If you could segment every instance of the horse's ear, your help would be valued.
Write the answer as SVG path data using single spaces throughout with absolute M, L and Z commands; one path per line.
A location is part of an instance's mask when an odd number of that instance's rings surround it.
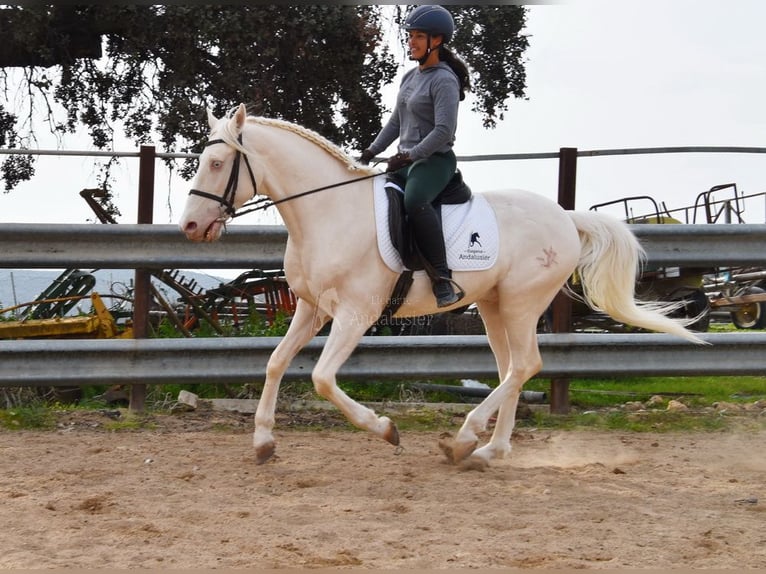
M 241 103 L 237 109 L 233 117 L 233 122 L 234 120 L 237 130 L 238 131 L 242 131 L 241 130 L 245 123 L 247 115 L 247 111 L 245 105 Z
M 207 117 L 209 126 L 211 130 L 213 129 L 216 124 L 218 120 L 213 114 L 212 110 L 209 108 L 207 108 Z

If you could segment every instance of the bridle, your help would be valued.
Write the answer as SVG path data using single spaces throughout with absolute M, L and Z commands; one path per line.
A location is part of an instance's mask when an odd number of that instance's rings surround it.
M 236 209 L 233 204 L 238 184 L 241 159 L 243 158 L 250 177 L 254 192 L 254 196 L 257 195 L 257 185 L 254 174 L 249 162 L 247 155 L 236 148 L 236 153 L 229 178 L 227 182 L 223 196 L 219 196 L 211 193 L 196 189 L 191 189 L 188 195 L 194 195 L 217 201 L 224 209 L 225 217 L 221 217 L 224 220 L 235 217 Z M 228 144 L 222 139 L 216 139 L 206 142 L 205 147 L 217 144 Z M 240 133 L 238 137 L 238 143 L 242 146 L 242 134 Z
M 254 198 L 257 194 L 257 185 L 255 177 L 246 154 L 236 148 L 236 154 L 223 196 L 195 189 L 189 190 L 189 195 L 194 195 L 215 201 L 224 208 L 224 216 L 219 219 L 225 222 L 231 219 L 256 211 L 263 210 L 287 201 L 329 189 L 343 186 L 379 176 L 379 172 L 309 190 L 277 200 L 270 200 L 267 196 L 244 204 L 241 208 L 249 208 L 238 212 L 233 204 L 238 184 L 240 165 L 242 157 L 248 170 L 254 191 Z M 221 138 L 206 142 L 205 147 L 217 144 L 229 144 Z M 242 133 L 238 137 L 238 143 L 242 145 Z

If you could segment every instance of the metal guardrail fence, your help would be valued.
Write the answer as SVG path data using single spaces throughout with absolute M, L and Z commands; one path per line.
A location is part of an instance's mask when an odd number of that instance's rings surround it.
M 181 339 L 0 341 L 0 386 L 116 384 L 148 384 L 174 382 L 241 382 L 263 379 L 268 357 L 278 341 L 272 338 L 224 338 L 216 339 Z M 199 268 L 280 268 L 287 234 L 281 226 L 231 226 L 222 242 L 193 245 L 172 225 L 128 225 L 110 226 L 76 225 L 0 224 L 0 267 L 46 268 L 79 266 L 109 268 Z M 766 373 L 766 333 L 704 334 L 711 346 L 700 347 L 666 335 L 646 334 L 543 334 L 539 336 L 544 365 L 541 377 L 728 374 L 738 375 Z M 435 337 L 366 337 L 339 375 L 353 378 L 496 377 L 494 360 L 483 336 L 443 336 Z M 632 230 L 644 241 L 651 263 L 682 265 L 766 264 L 766 225 L 633 225 Z M 317 338 L 295 359 L 286 378 L 307 378 L 325 340 Z
M 15 224 L 1 223 L 0 228 L 0 268 L 50 268 L 74 266 L 111 269 L 134 268 L 162 269 L 167 268 L 191 269 L 198 268 L 255 268 L 270 269 L 281 268 L 287 236 L 285 227 L 232 225 L 220 241 L 213 243 L 192 243 L 173 225 L 128 224 L 112 225 L 68 224 Z M 766 265 L 766 224 L 752 224 L 712 225 L 669 224 L 665 225 L 634 225 L 628 226 L 640 239 L 652 264 L 702 266 Z
M 175 339 L 41 340 L 0 342 L 0 386 L 59 386 L 82 385 L 200 383 L 243 383 L 263 380 L 269 355 L 280 339 L 274 337 Z M 695 375 L 762 375 L 766 367 L 766 332 L 703 334 L 710 346 L 699 346 L 667 335 L 653 334 L 541 334 L 539 338 L 544 365 L 540 377 L 580 377 L 654 375 L 688 376 Z M 448 336 L 365 337 L 338 374 L 340 380 L 424 379 L 428 377 L 491 378 L 497 376 L 495 361 L 484 336 Z M 293 361 L 285 376 L 285 380 L 308 380 L 326 338 L 318 336 Z
M 68 268 L 72 267 L 118 269 L 151 269 L 244 268 L 281 269 L 287 237 L 286 229 L 281 226 L 230 226 L 222 239 L 214 243 L 191 243 L 174 225 L 139 224 L 101 225 L 67 224 L 0 224 L 0 268 Z

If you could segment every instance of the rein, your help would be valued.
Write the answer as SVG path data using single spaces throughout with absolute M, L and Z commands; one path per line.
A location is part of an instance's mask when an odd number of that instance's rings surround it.
M 224 213 L 231 219 L 253 212 L 266 209 L 284 202 L 330 189 L 377 177 L 381 173 L 375 173 L 309 190 L 274 201 L 266 197 L 253 200 L 242 205 L 243 211 L 237 211 L 233 204 L 238 182 L 241 158 L 243 157 L 250 176 L 254 191 L 254 195 L 257 195 L 257 184 L 246 154 L 243 154 L 240 150 L 236 150 L 236 154 L 230 175 L 223 196 L 195 189 L 190 190 L 189 195 L 194 195 L 210 199 L 219 203 L 225 208 Z M 216 139 L 206 142 L 205 147 L 217 144 L 227 144 L 223 139 Z M 242 145 L 242 133 L 238 137 L 238 142 Z
M 306 191 L 274 201 L 267 198 L 261 198 L 242 205 L 244 211 L 240 211 L 232 215 L 233 218 L 257 211 L 266 209 L 284 202 L 326 190 L 347 185 L 376 177 L 381 174 L 376 173 L 324 186 Z

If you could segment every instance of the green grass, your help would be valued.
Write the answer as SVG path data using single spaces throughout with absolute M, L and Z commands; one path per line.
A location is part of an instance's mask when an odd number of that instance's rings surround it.
M 424 408 L 401 414 L 394 414 L 390 415 L 395 422 L 399 431 L 443 431 L 457 428 L 459 419 L 450 413 L 435 409 Z
M 571 415 L 549 415 L 536 411 L 534 420 L 519 423 L 542 427 L 571 428 L 582 427 L 631 430 L 663 430 L 667 429 L 712 430 L 725 426 L 725 418 L 712 413 L 702 415 L 697 412 L 722 401 L 743 404 L 766 399 L 766 377 L 663 377 L 604 379 L 575 379 L 570 382 Z M 342 381 L 339 386 L 353 398 L 361 402 L 466 402 L 464 398 L 451 393 L 432 393 L 413 389 L 408 382 L 394 381 L 362 382 Z M 0 427 L 8 429 L 38 429 L 53 428 L 56 420 L 51 411 L 76 408 L 95 410 L 108 406 L 96 399 L 99 389 L 85 388 L 86 396 L 77 407 L 39 401 L 32 405 L 0 410 Z M 257 398 L 260 394 L 260 384 L 246 385 L 167 385 L 150 387 L 147 403 L 150 412 L 167 412 L 181 389 L 191 390 L 203 398 L 235 396 L 242 398 Z M 430 409 L 397 416 L 397 422 L 403 430 L 419 428 L 424 430 L 442 428 L 455 418 L 450 414 Z M 288 382 L 282 385 L 280 396 L 284 402 L 299 399 L 320 400 L 310 382 Z M 644 402 L 655 395 L 662 395 L 663 401 L 645 413 L 626 412 L 621 407 L 627 402 Z M 109 430 L 137 430 L 148 427 L 139 419 L 109 422 Z M 695 412 L 683 413 L 667 413 L 665 407 L 670 399 L 680 400 Z M 547 379 L 534 379 L 525 385 L 525 390 L 549 391 L 550 383 Z M 435 379 L 433 383 L 458 385 L 460 381 Z M 484 381 L 492 387 L 497 381 Z
M 700 431 L 705 432 L 723 430 L 731 426 L 732 419 L 716 413 L 677 413 L 659 410 L 632 413 L 615 411 L 589 411 L 566 415 L 552 415 L 536 411 L 531 419 L 519 421 L 518 428 L 535 428 L 569 430 L 586 429 L 614 430 L 636 432 Z
M 157 428 L 157 425 L 152 421 L 149 413 L 132 413 L 126 410 L 122 414 L 121 419 L 106 421 L 103 424 L 103 428 L 108 431 L 116 432 L 127 431 L 131 431 L 152 430 Z
M 584 409 L 601 408 L 623 404 L 629 401 L 645 401 L 655 395 L 660 395 L 667 400 L 676 399 L 691 407 L 711 406 L 720 401 L 739 403 L 753 402 L 762 399 L 766 399 L 766 377 L 747 376 L 743 377 L 719 376 L 701 377 L 643 377 L 612 379 L 576 379 L 569 382 L 571 405 Z M 548 391 L 551 383 L 547 380 L 535 379 L 524 385 L 526 390 Z
M 15 430 L 34 429 L 39 430 L 55 428 L 55 419 L 51 410 L 43 405 L 35 405 L 33 406 L 22 406 L 10 409 L 0 410 L 0 428 Z

